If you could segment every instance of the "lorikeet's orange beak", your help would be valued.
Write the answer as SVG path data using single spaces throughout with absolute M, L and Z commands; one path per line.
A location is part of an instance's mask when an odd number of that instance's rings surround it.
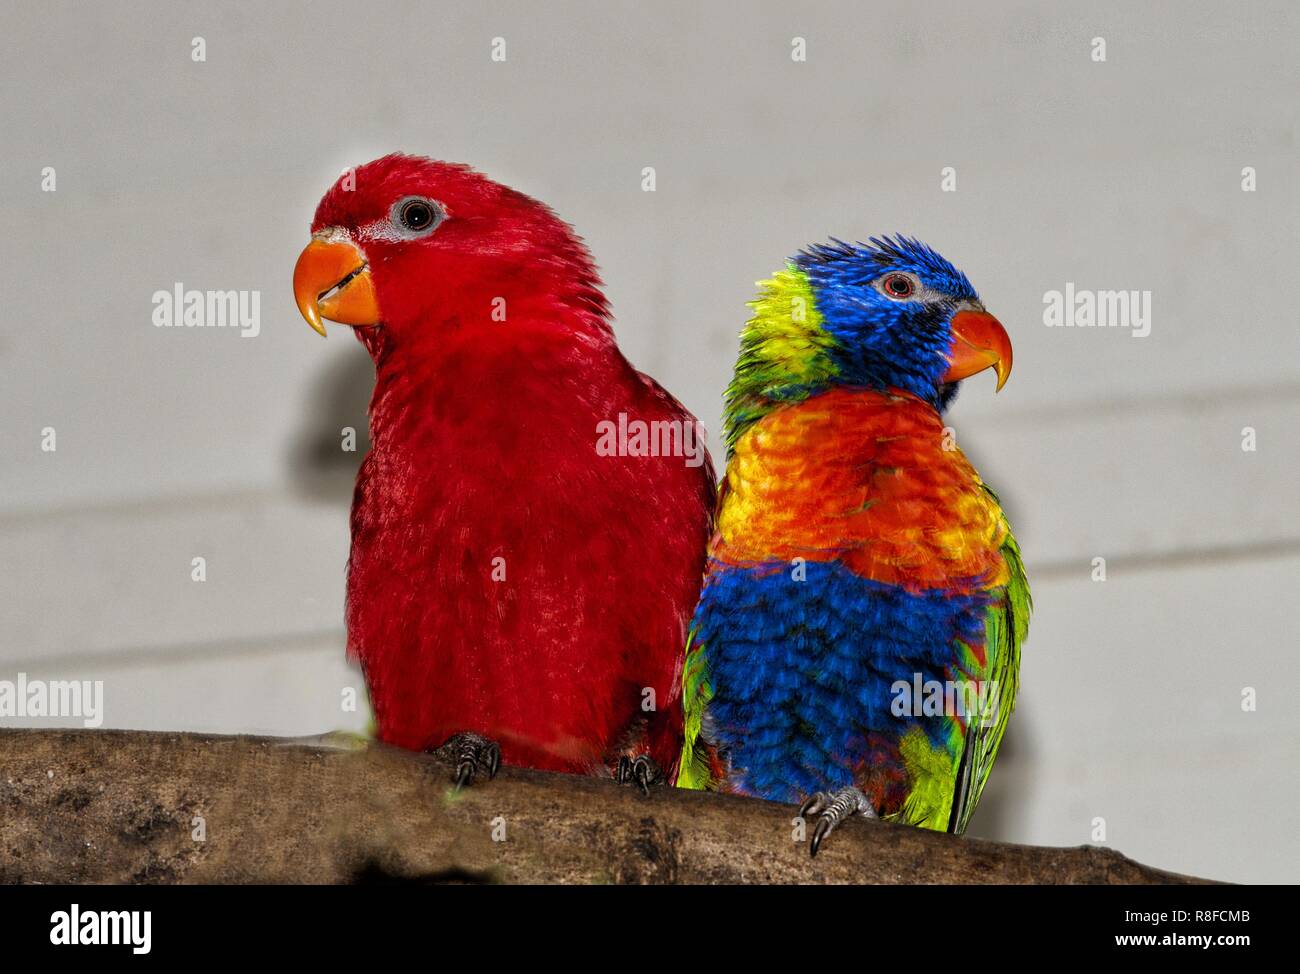
M 322 318 L 354 326 L 377 324 L 381 319 L 373 284 L 365 256 L 351 241 L 335 236 L 322 235 L 313 237 L 298 259 L 293 273 L 293 288 L 297 307 L 309 325 L 323 337 L 326 333 Z
M 996 390 L 1000 391 L 1005 384 L 1012 368 L 1012 347 L 1006 331 L 995 317 L 983 311 L 960 310 L 951 319 L 952 342 L 948 355 L 950 367 L 943 377 L 944 382 L 959 381 L 991 367 L 996 368 L 998 380 Z

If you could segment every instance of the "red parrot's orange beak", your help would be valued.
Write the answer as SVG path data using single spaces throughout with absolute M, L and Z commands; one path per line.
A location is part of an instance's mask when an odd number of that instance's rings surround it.
M 1000 391 L 1005 384 L 1012 368 L 1012 347 L 1006 331 L 996 318 L 984 311 L 963 310 L 956 313 L 951 320 L 952 342 L 948 355 L 950 366 L 943 378 L 944 383 L 959 381 L 991 367 L 995 367 L 998 379 L 996 389 Z
M 365 256 L 350 240 L 317 235 L 306 247 L 298 259 L 293 276 L 294 296 L 299 310 L 309 325 L 323 337 L 326 333 L 322 318 L 345 324 L 359 326 L 377 324 L 381 320 L 376 296 Z

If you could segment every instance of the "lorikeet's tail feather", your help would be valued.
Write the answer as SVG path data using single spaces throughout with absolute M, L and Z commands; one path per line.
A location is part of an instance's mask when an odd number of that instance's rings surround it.
M 961 759 L 956 774 L 955 796 L 961 796 L 967 794 L 970 789 L 970 778 L 972 763 L 972 747 L 969 740 L 967 744 L 963 749 Z M 965 823 L 962 819 L 963 813 L 962 801 L 953 801 L 946 830 L 950 833 L 959 834 L 964 833 Z

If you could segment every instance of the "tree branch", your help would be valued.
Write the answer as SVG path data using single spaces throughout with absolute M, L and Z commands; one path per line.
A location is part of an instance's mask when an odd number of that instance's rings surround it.
M 1199 880 L 1150 869 L 1108 849 L 1032 847 L 960 838 L 882 823 L 851 821 L 841 826 L 814 861 L 792 837 L 796 808 L 762 801 L 657 788 L 648 796 L 610 781 L 503 768 L 496 780 L 473 785 L 457 796 L 450 791 L 451 768 L 440 759 L 379 746 L 345 746 L 333 736 L 309 741 L 121 731 L 0 730 L 0 883 L 297 883 L 469 881 L 527 883 L 1185 883 Z

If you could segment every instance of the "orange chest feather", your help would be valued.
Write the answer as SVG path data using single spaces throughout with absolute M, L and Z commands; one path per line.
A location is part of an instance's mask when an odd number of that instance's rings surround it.
M 835 390 L 773 412 L 756 422 L 738 441 L 729 464 L 712 556 L 730 564 L 747 564 L 800 557 L 814 561 L 837 560 L 862 577 L 915 590 L 941 587 L 963 592 L 1005 584 L 1008 573 L 1000 549 L 1007 533 L 1000 509 L 931 406 L 904 394 Z

